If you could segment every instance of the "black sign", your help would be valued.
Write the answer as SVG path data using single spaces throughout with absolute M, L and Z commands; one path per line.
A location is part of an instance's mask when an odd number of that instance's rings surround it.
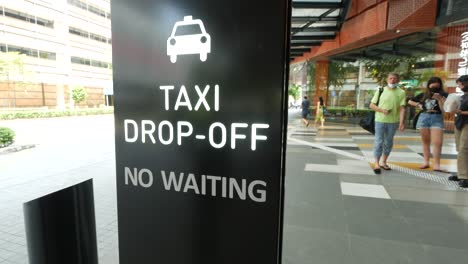
M 288 67 L 289 1 L 261 0 L 257 1 L 181 0 L 112 0 L 112 25 L 118 207 L 120 264 L 179 263 L 228 264 L 250 263 L 263 264 L 280 263 L 281 247 L 286 109 L 286 87 Z

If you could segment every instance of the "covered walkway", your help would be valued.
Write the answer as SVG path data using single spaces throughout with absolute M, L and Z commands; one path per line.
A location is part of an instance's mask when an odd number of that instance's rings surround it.
M 423 263 L 427 264 L 454 263 L 464 263 L 468 258 L 468 191 L 461 189 L 455 184 L 446 180 L 447 174 L 417 169 L 422 160 L 419 136 L 415 130 L 397 134 L 394 151 L 389 159 L 392 171 L 383 171 L 381 175 L 375 175 L 367 160 L 372 156 L 372 135 L 354 125 L 325 123 L 325 128 L 306 128 L 300 124 L 299 113 L 291 112 L 290 116 L 287 158 L 284 242 L 284 264 L 323 263 L 383 264 L 392 263 Z M 456 170 L 456 156 L 453 135 L 447 133 L 443 148 L 442 167 L 451 171 Z

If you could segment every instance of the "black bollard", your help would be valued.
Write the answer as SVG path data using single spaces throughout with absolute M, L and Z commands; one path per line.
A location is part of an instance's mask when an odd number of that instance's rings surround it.
M 23 207 L 24 211 L 29 260 L 29 264 L 98 264 L 94 204 L 92 179 L 84 182 L 34 200 L 25 203 Z

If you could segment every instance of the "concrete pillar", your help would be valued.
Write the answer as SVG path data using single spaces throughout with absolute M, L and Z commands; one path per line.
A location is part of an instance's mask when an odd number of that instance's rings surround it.
M 61 83 L 60 83 L 56 85 L 56 105 L 58 110 L 65 110 L 65 100 L 64 85 Z
M 320 95 L 323 98 L 325 105 L 329 105 L 328 98 L 328 72 L 329 68 L 328 65 L 328 61 L 318 61 L 316 64 L 315 88 L 315 93 L 313 96 L 314 100 L 313 102 L 314 106 L 316 105 L 319 100 Z

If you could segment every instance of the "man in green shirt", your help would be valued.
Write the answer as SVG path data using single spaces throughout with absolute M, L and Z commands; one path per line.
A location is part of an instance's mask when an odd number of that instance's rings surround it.
M 398 87 L 399 75 L 395 73 L 390 73 L 387 78 L 387 85 L 383 90 L 381 96 L 378 90 L 371 101 L 370 108 L 375 111 L 375 130 L 374 153 L 375 162 L 374 165 L 374 171 L 377 175 L 381 173 L 381 169 L 390 170 L 390 168 L 387 163 L 387 160 L 393 147 L 393 139 L 397 129 L 404 132 L 404 122 L 406 99 L 405 91 Z M 377 102 L 380 95 L 379 105 Z M 379 161 L 382 157 L 382 163 Z

